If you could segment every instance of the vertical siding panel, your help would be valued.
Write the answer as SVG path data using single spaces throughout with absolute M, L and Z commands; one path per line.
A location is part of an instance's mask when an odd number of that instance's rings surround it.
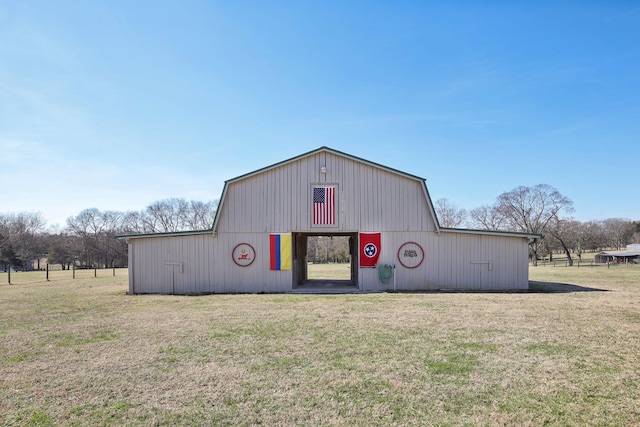
M 311 201 L 310 190 L 310 182 L 308 179 L 308 175 L 309 171 L 308 162 L 305 161 L 300 163 L 300 182 L 299 186 L 300 192 L 300 211 L 301 219 L 300 217 L 301 230 L 309 228 L 310 222 L 310 205 Z
M 189 245 L 191 249 L 190 249 L 189 253 L 192 254 L 192 263 L 193 272 L 191 285 L 193 293 L 202 293 L 203 291 L 200 278 L 201 273 L 200 273 L 203 266 L 203 261 L 202 257 L 203 253 L 203 249 L 201 244 L 202 236 L 195 235 L 197 236 L 189 236 L 191 241 Z
M 301 203 L 300 198 L 300 191 L 299 187 L 300 183 L 299 174 L 300 163 L 296 161 L 291 167 L 291 174 L 288 181 L 288 185 L 291 190 L 289 194 L 291 198 L 291 203 L 290 207 L 292 216 L 291 227 L 291 231 L 298 231 L 300 228 L 300 224 L 299 215 Z
M 446 288 L 453 287 L 453 285 L 451 282 L 452 277 L 450 252 L 449 248 L 450 244 L 449 245 L 450 240 L 449 236 L 445 234 L 441 234 L 439 237 L 439 247 L 441 248 L 440 252 L 443 254 L 443 258 L 441 262 L 442 267 L 441 270 L 440 282 L 441 286 Z
M 159 250 L 161 251 L 162 255 L 159 259 L 160 263 L 161 263 L 159 268 L 161 277 L 159 277 L 162 288 L 162 293 L 171 293 L 173 288 L 170 288 L 168 281 L 169 281 L 168 272 L 167 273 L 168 266 L 161 264 L 171 259 L 169 251 L 171 251 L 169 247 L 166 243 L 166 238 L 162 238 L 157 241 L 160 246 Z
M 279 170 L 274 171 L 275 177 L 275 186 L 270 189 L 270 194 L 276 197 L 278 205 L 274 221 L 273 232 L 281 232 L 286 231 L 289 227 L 289 214 L 288 209 L 285 209 L 285 191 L 283 191 L 285 182 L 283 170 L 279 168 Z
M 200 244 L 201 238 L 203 236 L 189 236 L 186 240 L 185 244 L 188 246 L 189 262 L 191 266 L 190 270 L 192 271 L 190 275 L 188 284 L 191 290 L 190 293 L 201 293 L 199 276 L 202 263 L 200 256 L 202 253 L 202 248 Z
M 221 292 L 219 287 L 221 282 L 219 275 L 222 262 L 223 264 L 222 256 L 223 258 L 222 251 L 219 250 L 220 238 L 220 234 L 211 235 L 207 240 L 207 244 L 209 255 L 207 273 L 207 292 L 213 293 L 214 292 Z
M 344 164 L 343 171 L 343 175 L 341 193 L 341 209 L 343 213 L 344 222 L 343 227 L 346 230 L 359 230 L 356 226 L 357 221 L 356 217 L 358 214 L 358 205 L 355 201 L 354 183 L 356 180 L 356 165 L 352 163 Z
M 146 268 L 151 268 L 155 273 L 152 284 L 153 287 L 159 286 L 161 288 L 161 292 L 166 293 L 165 285 L 164 280 L 164 269 L 162 265 L 164 254 L 163 249 L 163 243 L 161 239 L 156 240 L 158 241 L 150 241 L 151 248 L 149 252 L 153 253 L 153 258 L 149 258 L 145 259 Z M 153 291 L 150 288 L 149 291 Z
M 172 267 L 178 279 L 176 289 L 180 289 L 183 293 L 182 289 L 186 289 L 189 293 L 190 287 L 191 277 L 193 273 L 193 268 L 191 260 L 188 260 L 189 250 L 186 237 L 183 236 L 177 240 L 179 244 L 176 249 L 176 261 L 183 263 L 183 273 L 180 272 L 178 267 Z M 173 239 L 168 238 L 169 241 Z
M 275 190 L 279 195 L 281 199 L 281 208 L 283 215 L 282 221 L 283 229 L 280 231 L 288 232 L 293 229 L 292 211 L 295 207 L 295 206 L 292 200 L 292 193 L 290 184 L 293 180 L 292 167 L 282 168 L 281 169 L 280 177 L 281 176 L 279 188 Z
M 210 255 L 210 244 L 214 237 L 210 234 L 206 234 L 208 235 L 203 236 L 202 242 L 203 252 L 203 264 L 201 272 L 201 285 L 203 292 L 207 293 L 211 293 L 211 287 L 212 281 L 210 275 L 210 270 L 212 261 L 212 257 Z
M 367 215 L 366 203 L 365 196 L 366 198 L 367 182 L 367 177 L 365 168 L 358 164 L 358 170 L 357 175 L 356 182 L 360 183 L 360 191 L 356 191 L 356 194 L 354 194 L 354 198 L 358 206 L 358 216 L 356 219 L 356 224 L 359 224 L 359 231 L 370 231 Z
M 375 231 L 377 227 L 375 223 L 377 218 L 376 218 L 374 209 L 372 209 L 372 205 L 378 202 L 375 197 L 375 187 L 373 183 L 373 172 L 370 168 L 366 168 L 366 173 L 367 177 L 366 182 L 366 190 L 364 196 L 364 204 L 366 211 L 368 228 L 366 229 L 369 231 Z
M 179 286 L 176 286 L 176 289 L 180 289 L 183 294 L 185 289 L 187 294 L 192 292 L 191 287 L 193 276 L 193 272 L 194 268 L 193 261 L 189 256 L 192 245 L 187 245 L 189 238 L 183 236 L 178 240 L 179 244 L 177 248 L 177 261 L 182 262 L 183 264 L 183 273 L 180 273 L 178 267 L 173 267 L 173 269 L 179 279 Z
M 225 260 L 225 256 L 235 245 L 230 241 L 230 237 L 235 233 L 226 233 L 221 235 L 220 250 L 221 254 L 218 255 L 218 259 L 222 259 L 221 274 L 222 280 L 221 287 L 225 293 L 233 293 L 237 292 L 237 281 L 234 276 L 235 271 L 229 263 Z M 242 239 L 238 236 L 240 241 Z
M 196 292 L 201 293 L 206 292 L 203 278 L 204 274 L 203 272 L 205 268 L 206 264 L 206 250 L 204 244 L 204 235 L 199 235 L 197 236 L 193 236 L 194 242 L 194 249 L 195 247 L 194 256 L 196 261 L 196 265 L 194 267 L 195 271 L 194 286 Z

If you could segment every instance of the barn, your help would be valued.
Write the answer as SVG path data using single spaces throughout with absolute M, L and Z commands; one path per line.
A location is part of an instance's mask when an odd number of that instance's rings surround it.
M 528 243 L 542 235 L 531 234 L 446 228 L 440 226 L 424 179 L 398 170 L 326 147 L 320 148 L 226 181 L 212 228 L 208 230 L 118 236 L 128 243 L 129 271 L 129 293 L 192 294 L 221 293 L 283 293 L 331 290 L 339 292 L 361 292 L 439 290 L 528 290 Z M 317 237 L 345 239 L 348 243 L 350 264 L 349 279 L 314 281 L 308 277 L 309 240 Z

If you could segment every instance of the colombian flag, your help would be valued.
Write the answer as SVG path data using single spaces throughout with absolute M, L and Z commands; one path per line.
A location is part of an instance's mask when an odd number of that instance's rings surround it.
M 291 270 L 291 233 L 282 233 L 280 234 L 270 234 L 270 270 Z

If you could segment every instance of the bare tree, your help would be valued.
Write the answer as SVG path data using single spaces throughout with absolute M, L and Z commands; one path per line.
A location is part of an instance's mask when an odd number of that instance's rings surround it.
M 506 219 L 504 215 L 496 205 L 491 206 L 487 205 L 483 205 L 470 211 L 469 214 L 474 228 L 492 230 L 500 230 L 506 225 Z
M 84 265 L 91 266 L 99 266 L 108 267 L 113 265 L 117 259 L 119 264 L 124 264 L 123 257 L 125 257 L 124 252 L 120 243 L 115 242 L 115 236 L 121 233 L 123 229 L 122 222 L 126 215 L 120 212 L 114 211 L 106 211 L 102 212 L 94 207 L 83 211 L 75 217 L 69 218 L 67 221 L 68 228 L 70 235 L 80 238 L 82 245 L 82 250 L 75 255 Z
M 190 211 L 187 217 L 186 222 L 187 227 L 192 230 L 204 230 L 209 229 L 212 227 L 215 214 L 217 207 L 217 201 L 202 202 L 191 200 L 189 204 Z
M 98 209 L 94 208 L 82 210 L 76 217 L 67 218 L 67 225 L 72 235 L 78 236 L 82 242 L 82 251 L 78 257 L 84 265 L 91 266 L 96 262 L 99 256 L 98 252 L 99 242 L 99 235 L 104 229 L 102 214 Z
M 10 220 L 10 215 L 0 214 L 0 264 L 3 268 L 3 270 L 7 270 L 10 266 L 20 262 L 17 257 L 13 248 L 11 240 L 10 227 L 9 228 Z
M 10 245 L 9 222 L 8 216 L 4 214 L 0 214 L 0 254 L 7 250 Z
M 194 201 L 188 202 L 184 199 L 178 198 L 172 198 L 155 202 L 147 207 L 141 217 L 145 232 L 172 232 L 190 230 L 205 230 L 212 227 L 217 205 L 217 202 L 205 202 Z
M 121 223 L 124 216 L 121 212 L 113 211 L 104 211 L 102 214 L 102 233 L 98 234 L 99 251 L 105 268 L 114 266 L 115 260 L 122 258 L 122 245 L 116 241 L 115 237 L 119 234 L 122 229 Z
M 569 213 L 573 212 L 573 202 L 548 184 L 539 184 L 533 187 L 519 186 L 508 192 L 502 193 L 497 199 L 497 207 L 504 216 L 508 225 L 512 230 L 529 233 L 543 234 L 551 222 L 559 220 L 561 212 Z M 530 245 L 533 264 L 537 265 L 538 254 L 537 249 L 538 241 L 534 240 Z
M 581 261 L 583 252 L 590 249 L 593 250 L 603 247 L 602 241 L 603 237 L 602 228 L 599 223 L 592 221 L 582 223 L 578 223 L 576 231 L 575 250 L 579 258 Z
M 632 221 L 626 219 L 616 218 L 611 218 L 603 221 L 603 228 L 608 240 L 608 246 L 613 247 L 619 250 L 628 243 L 629 243 L 633 235 L 635 226 Z
M 8 229 L 9 240 L 17 258 L 26 270 L 27 264 L 32 261 L 37 261 L 41 258 L 45 251 L 42 238 L 40 238 L 46 223 L 41 213 L 25 212 L 20 212 L 16 214 L 11 214 L 6 217 L 6 225 Z
M 565 254 L 567 258 L 567 262 L 569 266 L 573 266 L 573 259 L 571 255 L 571 249 L 576 246 L 577 235 L 578 227 L 580 223 L 571 219 L 554 219 L 547 228 L 548 232 L 559 244 L 562 250 Z
M 129 211 L 123 214 L 120 226 L 122 234 L 139 234 L 146 233 L 150 231 L 145 226 L 144 211 Z
M 182 231 L 186 229 L 186 225 L 189 209 L 189 203 L 184 199 L 173 198 L 155 202 L 148 206 L 145 211 L 147 220 L 146 224 L 148 225 L 152 232 L 171 232 Z
M 460 226 L 466 219 L 467 213 L 465 209 L 460 208 L 445 198 L 437 200 L 434 207 L 440 226 L 447 228 L 452 228 Z
M 82 249 L 82 240 L 77 236 L 72 235 L 67 231 L 59 231 L 49 235 L 48 248 L 48 255 L 47 259 L 49 264 L 60 264 L 63 270 L 65 269 L 70 269 L 73 263 Z
M 631 239 L 633 243 L 640 243 L 640 221 L 634 221 L 633 226 L 633 233 Z

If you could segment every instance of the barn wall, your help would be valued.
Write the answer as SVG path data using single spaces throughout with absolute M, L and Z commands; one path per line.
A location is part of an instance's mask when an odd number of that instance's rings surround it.
M 220 233 L 215 237 L 211 234 L 134 239 L 129 247 L 130 265 L 130 293 L 196 294 L 201 293 L 270 292 L 288 292 L 292 290 L 293 282 L 292 271 L 270 271 L 269 266 L 269 241 L 267 233 Z M 479 290 L 528 289 L 527 239 L 523 238 L 446 232 L 438 234 L 430 232 L 383 232 L 379 264 L 395 264 L 396 290 L 475 289 Z M 402 266 L 398 259 L 398 250 L 406 242 L 416 242 L 424 249 L 424 262 L 416 268 L 410 269 Z M 366 291 L 380 291 L 393 289 L 393 282 L 382 284 L 378 277 L 378 268 L 360 268 L 359 273 L 359 289 Z M 240 243 L 248 243 L 256 250 L 255 260 L 249 267 L 241 267 L 232 262 L 231 255 L 234 247 Z
M 130 293 L 194 294 L 203 293 L 269 292 L 283 292 L 290 291 L 292 287 L 292 271 L 269 271 L 269 238 L 263 233 L 220 233 L 215 237 L 211 233 L 188 236 L 171 236 L 132 240 L 129 245 L 130 267 Z M 240 267 L 234 263 L 231 256 L 234 247 L 240 243 L 247 243 L 253 246 L 256 252 L 255 262 L 246 267 Z
M 324 231 L 328 232 L 347 231 L 435 231 L 435 223 L 430 213 L 422 182 L 369 164 L 326 152 L 321 152 L 230 183 L 219 216 L 217 232 L 269 232 Z M 312 188 L 313 184 L 334 184 L 338 186 L 337 197 L 338 222 L 337 227 L 329 226 L 323 229 L 312 225 Z M 320 173 L 321 165 L 327 165 L 327 174 Z
M 526 238 L 447 232 L 435 233 L 387 232 L 382 234 L 382 248 L 379 264 L 395 264 L 396 289 L 403 290 L 475 289 L 480 290 L 499 290 L 528 289 L 528 243 Z M 417 242 L 423 249 L 425 254 L 423 263 L 416 268 L 410 269 L 402 266 L 398 259 L 398 249 L 406 242 Z M 377 269 L 360 269 L 361 290 L 379 291 L 393 289 L 393 281 L 386 285 L 380 282 Z

